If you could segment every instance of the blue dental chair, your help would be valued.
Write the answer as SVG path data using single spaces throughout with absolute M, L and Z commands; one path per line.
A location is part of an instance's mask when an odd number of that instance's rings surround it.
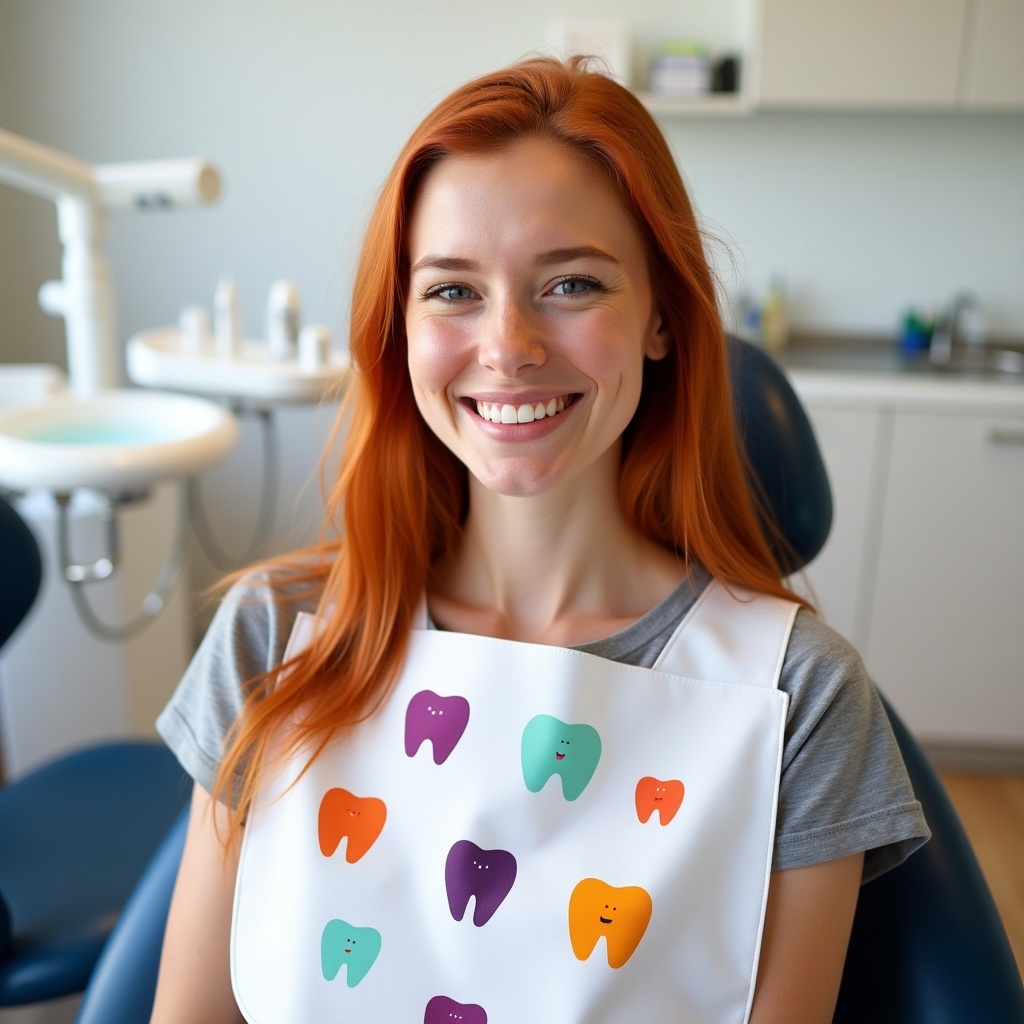
M 904 864 L 862 888 L 834 1021 L 840 1024 L 1008 1024 L 1024 1021 L 1024 991 L 999 917 L 963 829 L 935 773 L 891 707 L 886 706 L 913 783 L 934 834 L 932 840 Z M 785 376 L 763 351 L 730 338 L 729 355 L 737 417 L 759 493 L 783 535 L 776 554 L 790 573 L 808 563 L 823 546 L 831 525 L 832 507 L 828 479 L 808 420 Z M 162 936 L 187 826 L 187 812 L 182 812 L 122 914 L 85 995 L 77 1024 L 146 1024 L 151 1011 Z
M 93 746 L 61 757 L 0 788 L 0 1008 L 33 1004 L 83 992 L 126 900 L 163 837 L 189 797 L 191 786 L 174 757 L 162 744 L 151 742 L 118 742 Z M 0 496 L 0 648 L 31 609 L 42 582 L 42 563 L 35 537 L 15 509 Z

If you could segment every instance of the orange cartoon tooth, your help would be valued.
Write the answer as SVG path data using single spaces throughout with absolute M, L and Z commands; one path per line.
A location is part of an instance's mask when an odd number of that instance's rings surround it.
M 378 838 L 384 826 L 386 817 L 386 806 L 382 800 L 372 797 L 361 798 L 342 788 L 333 788 L 326 793 L 320 804 L 318 820 L 318 833 L 321 852 L 328 857 L 334 854 L 343 838 L 347 837 L 346 860 L 350 863 L 354 863 L 364 856 Z
M 636 810 L 640 823 L 646 823 L 654 811 L 658 810 L 661 826 L 667 826 L 678 812 L 684 798 L 684 784 L 678 780 L 663 781 L 649 776 L 640 779 L 636 786 L 635 797 Z
M 608 965 L 613 968 L 621 968 L 634 953 L 647 929 L 653 910 L 652 898 L 643 888 L 635 886 L 616 888 L 596 878 L 586 878 L 576 885 L 569 900 L 569 932 L 574 955 L 581 961 L 589 958 L 602 934 L 606 940 Z

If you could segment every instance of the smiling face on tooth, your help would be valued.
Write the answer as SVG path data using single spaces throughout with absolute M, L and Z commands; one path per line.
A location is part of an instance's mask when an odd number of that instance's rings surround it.
M 619 440 L 639 401 L 644 357 L 661 358 L 668 348 L 653 298 L 643 238 L 609 182 L 585 158 L 548 139 L 532 136 L 480 154 L 447 156 L 428 172 L 413 206 L 408 234 L 409 279 L 405 319 L 410 373 L 418 408 L 429 426 L 484 486 L 500 494 L 539 494 L 600 464 L 617 467 Z

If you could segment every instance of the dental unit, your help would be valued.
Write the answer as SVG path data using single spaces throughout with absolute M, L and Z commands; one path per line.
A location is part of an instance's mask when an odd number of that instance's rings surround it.
M 228 277 L 220 279 L 210 308 L 189 305 L 173 326 L 140 332 L 128 342 L 125 363 L 133 387 L 124 386 L 111 274 L 103 251 L 108 217 L 120 211 L 159 212 L 214 202 L 221 188 L 218 172 L 207 161 L 187 160 L 94 166 L 0 129 L 0 183 L 55 203 L 62 246 L 61 278 L 39 288 L 40 306 L 65 321 L 68 373 L 44 364 L 0 364 L 0 489 L 30 523 L 43 550 L 46 578 L 36 606 L 0 658 L 0 749 L 5 777 L 13 778 L 65 750 L 95 740 L 145 733 L 191 656 L 193 608 L 184 587 L 175 587 L 192 537 L 215 568 L 233 568 L 250 557 L 272 531 L 277 489 L 277 440 L 271 417 L 279 403 L 312 403 L 344 383 L 348 360 L 333 354 L 327 329 L 302 323 L 298 288 L 285 281 L 271 288 L 265 341 L 248 340 L 242 332 L 238 289 Z M 230 455 L 240 435 L 238 416 L 253 416 L 259 420 L 264 469 L 252 541 L 233 559 L 216 547 L 201 501 L 197 475 Z
M 158 393 L 122 388 L 112 280 L 102 249 L 108 213 L 124 210 L 165 210 L 211 203 L 219 197 L 220 179 L 213 165 L 199 159 L 94 166 L 0 129 L 0 182 L 55 202 L 62 248 L 62 280 L 45 283 L 38 294 L 43 310 L 66 321 L 69 392 L 0 409 L 0 487 L 17 495 L 36 488 L 49 492 L 56 502 L 61 570 L 79 614 L 93 633 L 114 641 L 132 636 L 161 610 L 183 564 L 190 513 L 202 547 L 217 567 L 226 568 L 251 556 L 270 530 L 276 481 L 270 406 L 278 402 L 311 402 L 344 378 L 348 361 L 331 357 L 329 332 L 315 325 L 302 326 L 298 288 L 287 281 L 273 285 L 267 311 L 267 342 L 254 342 L 243 338 L 237 288 L 228 276 L 222 277 L 215 292 L 213 325 L 205 307 L 185 308 L 177 326 L 141 332 L 127 342 L 127 372 L 134 384 L 162 390 Z M 91 611 L 80 587 L 112 576 L 118 565 L 117 508 L 146 496 L 155 485 L 168 480 L 190 480 L 173 550 L 137 614 L 121 625 L 107 626 Z M 215 549 L 198 500 L 195 476 L 230 454 L 240 434 L 233 414 L 258 416 L 263 428 L 264 478 L 254 538 L 240 559 L 231 560 Z M 70 554 L 68 512 L 73 493 L 84 488 L 105 498 L 107 551 L 92 563 L 77 563 Z
M 220 185 L 216 169 L 202 160 L 187 160 L 93 166 L 0 129 L 0 182 L 55 202 L 62 250 L 62 279 L 43 284 L 38 297 L 44 311 L 64 318 L 66 328 L 69 392 L 34 402 L 17 403 L 0 412 L 0 486 L 15 494 L 38 488 L 52 493 L 58 508 L 58 542 L 64 579 L 71 585 L 74 604 L 91 628 L 110 639 L 122 639 L 136 632 L 163 607 L 184 558 L 184 531 L 180 528 L 172 553 L 153 590 L 143 599 L 139 613 L 121 626 L 106 626 L 94 617 L 80 589 L 83 584 L 110 577 L 118 563 L 117 506 L 145 494 L 160 481 L 190 477 L 226 456 L 237 442 L 237 426 L 229 413 L 209 402 L 183 395 L 146 395 L 120 387 L 114 295 L 109 269 L 102 251 L 108 213 L 118 210 L 149 210 L 210 203 L 218 197 Z M 70 554 L 68 512 L 73 492 L 85 488 L 104 495 L 107 503 L 108 552 L 90 564 L 75 563 Z

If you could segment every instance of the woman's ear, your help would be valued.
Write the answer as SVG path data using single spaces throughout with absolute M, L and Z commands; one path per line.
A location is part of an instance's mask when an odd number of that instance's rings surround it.
M 672 340 L 670 330 L 666 321 L 661 312 L 660 308 L 656 306 L 653 311 L 645 345 L 644 354 L 647 358 L 656 361 L 664 358 L 669 352 Z

